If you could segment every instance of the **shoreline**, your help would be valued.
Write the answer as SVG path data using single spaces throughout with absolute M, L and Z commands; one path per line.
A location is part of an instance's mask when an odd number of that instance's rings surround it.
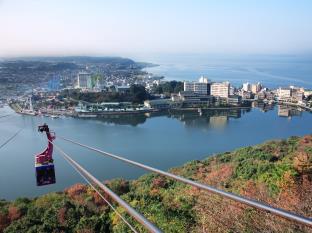
M 217 107 L 201 108 L 174 108 L 168 110 L 171 111 L 169 110 L 177 111 L 197 111 L 214 110 L 224 110 L 241 109 L 250 109 L 254 107 L 250 106 L 233 106 L 231 107 Z
M 84 118 L 95 118 L 103 116 L 134 115 L 142 114 L 155 113 L 165 111 L 173 111 L 182 112 L 199 111 L 220 110 L 227 110 L 246 109 L 250 109 L 253 107 L 249 106 L 233 106 L 229 107 L 224 107 L 194 108 L 178 108 L 156 109 L 139 110 L 127 111 L 122 111 L 90 112 L 64 112 L 54 111 L 50 113 L 51 112 L 41 112 L 41 114 L 36 113 L 36 116 L 42 116 L 40 115 L 51 117 L 56 116 L 58 117 L 63 116 L 67 117 Z M 9 104 L 10 108 L 16 112 L 18 114 L 23 114 L 20 109 L 22 108 L 17 104 Z
M 311 108 L 304 106 L 299 105 L 294 103 L 284 102 L 280 101 L 282 102 L 275 102 L 279 105 L 283 105 L 287 106 L 298 107 L 302 108 L 307 111 L 310 112 L 312 112 L 312 108 Z
M 208 111 L 220 111 L 243 110 L 247 110 L 255 107 L 249 106 L 240 106 L 218 107 L 207 107 L 203 108 L 199 107 L 187 108 L 177 108 L 155 109 L 138 110 L 128 111 L 120 111 L 86 112 L 73 112 L 65 111 L 67 112 L 59 111 L 52 111 L 54 112 L 42 111 L 41 113 L 35 112 L 32 114 L 26 114 L 21 111 L 21 107 L 17 104 L 9 104 L 8 106 L 18 114 L 24 115 L 35 116 L 42 116 L 54 118 L 64 117 L 83 118 L 101 118 L 107 116 L 130 116 L 144 114 L 149 114 L 163 112 L 167 111 L 170 112 L 195 112 L 202 113 Z M 312 108 L 305 107 L 297 104 L 291 103 L 279 102 L 275 102 L 274 105 L 281 105 L 301 108 L 305 111 L 312 113 Z

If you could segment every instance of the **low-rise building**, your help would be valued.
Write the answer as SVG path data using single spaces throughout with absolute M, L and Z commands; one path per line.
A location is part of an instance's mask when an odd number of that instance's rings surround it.
M 130 86 L 116 86 L 116 91 L 120 93 L 129 93 L 130 91 Z
M 252 94 L 249 90 L 248 92 L 241 90 L 239 93 L 240 97 L 241 95 L 243 99 L 253 99 L 254 95 L 255 94 Z
M 304 90 L 304 96 L 307 97 L 311 95 L 312 95 L 312 90 Z
M 293 90 L 292 93 L 292 101 L 295 102 L 302 102 L 304 97 L 304 92 L 302 92 L 298 90 Z
M 266 99 L 266 93 L 262 91 L 260 92 L 255 95 L 255 99 L 259 100 L 263 100 Z
M 158 99 L 154 100 L 148 100 L 144 101 L 144 106 L 148 108 L 161 109 L 169 109 L 171 107 L 172 101 L 169 99 Z
M 265 98 L 268 100 L 275 100 L 275 94 L 271 91 L 266 91 L 265 94 Z
M 227 102 L 229 105 L 238 106 L 242 104 L 242 97 L 237 95 L 231 95 L 227 98 Z
M 196 93 L 192 92 L 183 91 L 178 94 L 175 94 L 171 96 L 171 100 L 174 102 L 179 103 L 185 107 L 196 107 L 206 105 L 204 106 L 209 106 L 213 104 L 214 104 L 214 97 L 209 95 Z

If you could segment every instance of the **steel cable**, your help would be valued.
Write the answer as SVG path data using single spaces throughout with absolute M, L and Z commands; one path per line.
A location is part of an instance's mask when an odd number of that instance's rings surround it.
M 24 128 L 21 128 L 21 129 L 17 131 L 14 135 L 7 139 L 4 143 L 0 145 L 0 149 L 3 147 L 16 137 Z
M 290 220 L 312 227 L 312 219 L 292 213 L 288 211 L 278 208 L 273 207 L 263 203 L 234 194 L 225 191 L 203 184 L 187 179 L 183 177 L 172 174 L 143 164 L 138 162 L 133 161 L 117 155 L 97 149 L 81 143 L 59 136 L 57 137 L 61 139 L 96 152 L 103 155 L 108 156 L 113 158 L 144 169 L 173 179 L 198 188 L 203 190 L 223 196 L 233 200 L 250 206 L 255 208 L 260 209 Z
M 125 208 L 125 209 L 128 213 L 130 215 L 134 218 L 145 227 L 150 232 L 161 233 L 162 231 L 160 230 L 153 224 L 142 215 L 132 208 L 129 204 L 124 201 L 116 194 L 112 191 L 105 185 L 99 181 L 86 170 L 79 164 L 75 161 L 60 148 L 51 141 L 50 141 L 55 147 L 63 156 L 68 163 L 75 168 L 76 171 L 79 171 L 79 174 L 83 176 L 84 180 L 86 178 L 91 181 L 97 185 L 107 194 L 120 205 Z M 134 228 L 129 224 L 131 223 L 126 223 L 130 228 L 136 232 Z

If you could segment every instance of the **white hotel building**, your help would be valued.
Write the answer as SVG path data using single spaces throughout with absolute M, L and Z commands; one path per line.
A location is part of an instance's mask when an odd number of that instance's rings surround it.
M 210 95 L 210 84 L 208 79 L 204 77 L 201 77 L 199 80 L 199 82 L 184 82 L 184 91 L 189 92 L 198 93 L 196 94 L 201 94 Z

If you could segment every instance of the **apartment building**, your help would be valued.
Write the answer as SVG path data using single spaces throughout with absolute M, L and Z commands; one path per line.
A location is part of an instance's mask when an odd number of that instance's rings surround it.
M 217 83 L 212 83 L 211 86 L 211 95 L 213 96 L 225 98 L 228 98 L 230 90 L 230 83 L 228 82 L 219 82 L 221 83 L 215 82 Z

